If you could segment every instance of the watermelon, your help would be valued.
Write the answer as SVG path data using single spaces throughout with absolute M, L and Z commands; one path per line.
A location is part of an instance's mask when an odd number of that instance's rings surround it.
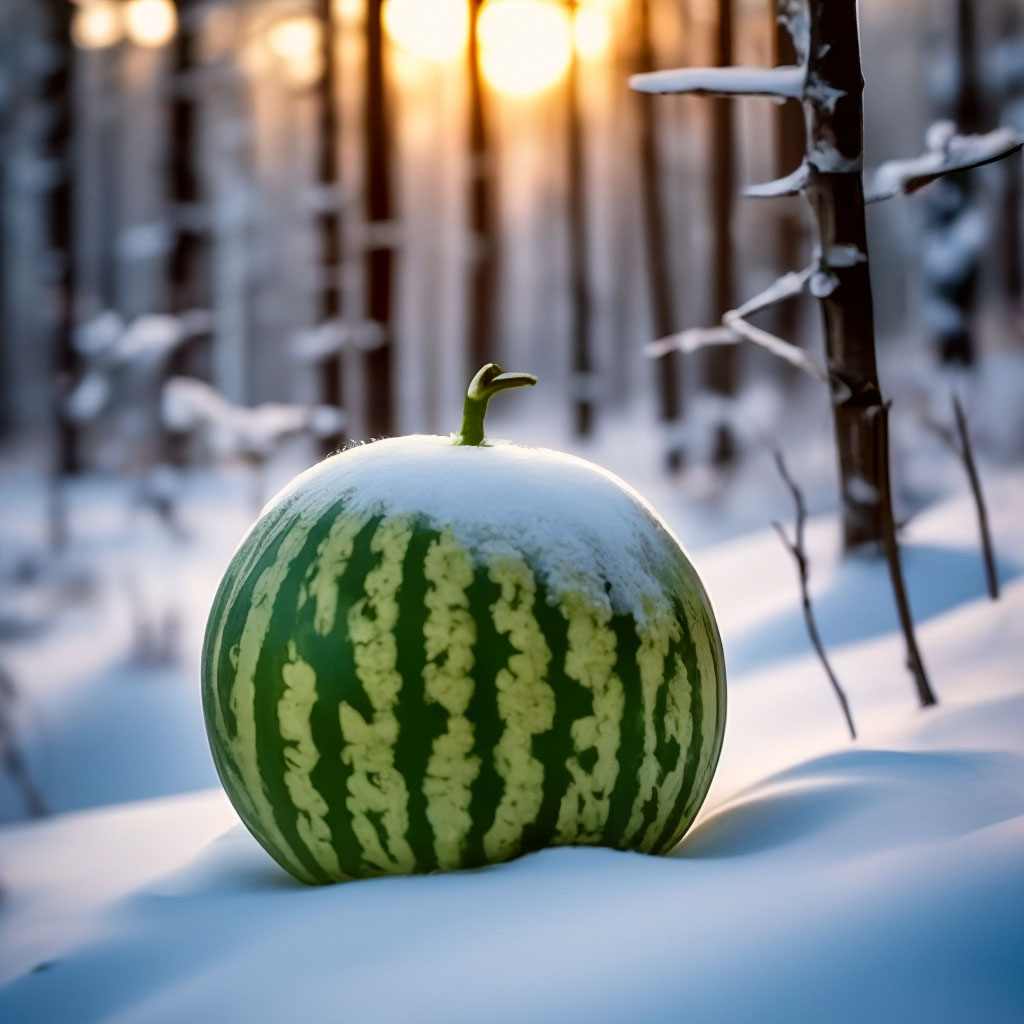
M 488 364 L 470 386 L 461 433 L 452 437 L 408 436 L 378 441 L 334 455 L 296 478 L 271 502 L 240 544 L 225 574 L 209 616 L 202 663 L 203 705 L 213 757 L 222 782 L 241 819 L 277 863 L 306 883 L 476 867 L 553 845 L 596 845 L 658 854 L 671 850 L 692 822 L 708 790 L 722 745 L 725 710 L 724 662 L 720 637 L 705 589 L 678 541 L 652 508 L 622 481 L 595 465 L 563 453 L 483 439 L 483 414 L 491 394 L 534 380 Z

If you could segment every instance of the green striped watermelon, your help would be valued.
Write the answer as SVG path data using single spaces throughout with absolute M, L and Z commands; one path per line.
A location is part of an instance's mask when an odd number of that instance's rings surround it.
M 724 664 L 720 638 L 705 590 L 680 545 L 654 511 L 624 483 L 591 463 L 552 451 L 483 440 L 483 412 L 491 393 L 532 380 L 489 365 L 471 385 L 462 433 L 453 438 L 414 436 L 380 441 L 333 456 L 297 478 L 268 507 L 235 552 L 210 612 L 203 654 L 203 702 L 212 753 L 225 789 L 243 821 L 269 853 L 294 876 L 307 883 L 474 867 L 552 845 L 590 844 L 655 853 L 670 850 L 691 823 L 709 788 L 722 743 L 725 707 Z

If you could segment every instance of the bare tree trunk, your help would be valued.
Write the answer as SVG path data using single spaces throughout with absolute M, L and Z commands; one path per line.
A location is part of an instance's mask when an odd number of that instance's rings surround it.
M 776 151 L 775 176 L 781 179 L 792 173 L 802 162 L 804 155 L 804 123 L 800 105 L 793 100 L 776 104 L 774 115 Z M 780 274 L 804 263 L 801 258 L 804 227 L 799 212 L 799 200 L 794 198 L 781 203 L 778 219 L 777 249 Z M 778 66 L 793 66 L 799 62 L 791 34 L 779 20 L 779 1 L 772 0 L 771 7 L 774 64 Z M 780 337 L 794 344 L 798 342 L 799 308 L 797 302 L 789 301 L 775 306 L 772 330 Z
M 494 163 L 480 63 L 478 29 L 478 21 L 483 0 L 470 0 L 467 69 L 469 100 L 469 206 L 470 250 L 469 296 L 467 352 L 471 366 L 468 371 L 470 375 L 486 363 L 497 360 L 497 298 L 499 243 L 498 224 L 494 201 Z
M 567 79 L 567 188 L 569 247 L 569 260 L 573 386 L 574 433 L 581 437 L 590 435 L 593 427 L 594 409 L 590 286 L 588 268 L 588 239 L 586 205 L 586 171 L 579 89 L 579 60 L 573 45 Z M 578 0 L 569 0 L 570 20 L 575 21 Z
M 653 333 L 655 338 L 665 337 L 675 329 L 668 240 L 665 229 L 666 218 L 659 157 L 656 109 L 649 99 L 637 95 L 637 108 L 639 123 L 641 197 Z M 677 352 L 672 351 L 655 364 L 659 419 L 666 424 L 677 422 L 682 414 L 681 385 L 681 361 Z M 639 48 L 636 71 L 643 72 L 654 70 L 655 58 L 651 23 L 650 0 L 639 0 L 637 29 Z M 682 462 L 682 452 L 677 443 L 672 442 L 666 453 L 667 468 L 678 469 Z
M 320 242 L 322 280 L 319 312 L 322 323 L 339 322 L 343 311 L 341 278 L 342 250 L 342 201 L 338 146 L 340 133 L 337 100 L 336 22 L 333 0 L 316 0 L 316 12 L 320 22 L 322 72 L 318 81 L 317 175 L 322 197 L 318 222 Z M 325 358 L 322 365 L 322 400 L 328 405 L 337 408 L 343 407 L 343 353 L 340 349 Z M 333 434 L 322 438 L 322 448 L 325 456 L 336 450 L 345 442 L 344 434 Z
M 173 244 L 169 261 L 170 311 L 176 315 L 208 306 L 208 292 L 203 284 L 208 276 L 200 265 L 205 239 L 197 209 L 202 199 L 198 167 L 199 145 L 196 64 L 197 33 L 194 18 L 196 5 L 188 0 L 177 0 L 178 29 L 173 44 L 172 93 L 169 122 L 170 140 L 168 164 L 173 226 Z
M 98 247 L 100 264 L 98 278 L 99 294 L 103 310 L 119 311 L 119 259 L 117 242 L 121 231 L 121 209 L 122 167 L 119 155 L 122 151 L 122 125 L 121 112 L 122 66 L 127 42 L 119 41 L 96 57 L 103 61 L 101 94 L 99 101 L 103 106 L 101 125 L 96 142 L 97 150 L 96 163 L 100 177 L 97 193 L 97 200 L 100 206 L 99 227 L 102 234 Z
M 734 121 L 732 101 L 725 98 L 711 99 L 711 152 L 709 164 L 712 217 L 712 276 L 711 287 L 715 317 L 719 318 L 734 306 L 735 289 L 732 232 L 732 207 L 734 191 Z M 707 384 L 711 392 L 726 399 L 735 394 L 737 373 L 737 349 L 733 345 L 712 349 L 707 356 Z M 732 64 L 733 0 L 718 0 L 718 15 L 713 64 L 724 67 Z M 731 464 L 736 458 L 736 443 L 728 423 L 724 421 L 718 425 L 712 456 L 713 465 L 724 466 Z
M 366 53 L 364 177 L 365 215 L 370 235 L 366 257 L 367 316 L 380 327 L 380 343 L 366 354 L 366 370 L 368 394 L 366 423 L 371 437 L 382 437 L 394 432 L 392 373 L 392 316 L 393 242 L 387 229 L 393 217 L 390 140 L 386 95 L 384 42 L 382 23 L 383 0 L 368 0 L 365 25 Z M 384 238 L 374 230 L 385 228 Z
M 1012 313 L 1019 317 L 1024 315 L 1024 240 L 1021 228 L 1021 212 L 1024 207 L 1024 156 L 1018 154 L 1006 160 L 1004 194 L 1004 210 L 1002 218 L 1002 244 L 1005 266 L 1005 294 Z
M 13 395 L 10 368 L 7 364 L 8 354 L 13 342 L 14 332 L 11 327 L 12 320 L 8 306 L 8 267 L 14 263 L 9 254 L 12 248 L 10 234 L 7 229 L 7 208 L 8 172 L 13 156 L 12 134 L 13 112 L 13 98 L 10 94 L 0 99 L 0 438 L 11 431 L 15 423 L 12 399 Z M 0 57 L 9 59 L 9 47 L 0 46 Z
M 43 149 L 55 170 L 55 179 L 49 195 L 49 301 L 52 363 L 54 377 L 51 397 L 54 449 L 49 511 L 51 542 L 56 549 L 62 548 L 68 541 L 67 511 L 62 479 L 80 470 L 75 431 L 64 411 L 65 397 L 77 375 L 77 363 L 73 341 L 75 323 L 74 196 L 74 130 L 73 45 L 71 37 L 72 5 L 65 0 L 50 0 L 49 10 L 51 41 L 54 51 L 53 65 L 45 80 L 43 92 L 50 116 Z
M 917 646 L 900 560 L 892 502 L 887 404 L 882 399 L 878 375 L 862 184 L 863 142 L 862 80 L 856 0 L 809 0 L 810 25 L 805 108 L 808 131 L 808 180 L 804 190 L 815 216 L 822 272 L 831 278 L 831 292 L 820 297 L 824 321 L 827 362 L 832 384 L 831 396 L 839 463 L 845 550 L 877 545 L 885 552 L 907 648 L 908 661 L 922 706 L 936 703 Z
M 180 318 L 185 314 L 210 308 L 210 267 L 205 264 L 208 229 L 200 209 L 203 200 L 199 169 L 199 127 L 197 59 L 199 36 L 196 22 L 199 12 L 196 0 L 176 0 L 177 31 L 173 41 L 168 120 L 167 188 L 173 241 L 168 262 L 168 309 L 171 314 Z M 188 340 L 173 352 L 164 374 L 151 380 L 153 428 L 157 449 L 150 457 L 177 466 L 185 465 L 188 457 L 186 439 L 165 427 L 159 414 L 160 391 L 166 378 L 177 375 L 188 375 L 206 379 L 211 377 L 210 331 L 205 329 L 189 334 Z
M 1003 199 L 1002 232 L 1001 238 L 1005 268 L 1004 284 L 1006 297 L 1012 314 L 1018 317 L 1024 317 L 1024 239 L 1022 235 L 1022 213 L 1024 209 L 1024 156 L 1017 154 L 1006 161 L 1004 167 L 1005 179 Z M 1024 48 L 1024 15 L 1018 0 L 1010 0 L 1003 5 L 999 19 L 998 34 L 1004 44 Z M 1005 94 L 1000 100 L 1008 103 L 1011 97 Z
M 831 275 L 832 291 L 821 298 L 828 368 L 832 378 L 832 400 L 839 465 L 845 549 L 883 544 L 886 512 L 882 498 L 888 480 L 888 462 L 878 438 L 882 400 L 877 372 L 872 295 L 868 263 L 862 179 L 863 114 L 856 0 L 811 0 L 811 34 L 808 59 L 808 97 L 805 108 L 808 123 L 809 177 L 805 192 L 814 214 L 823 268 Z M 829 89 L 839 92 L 831 109 Z

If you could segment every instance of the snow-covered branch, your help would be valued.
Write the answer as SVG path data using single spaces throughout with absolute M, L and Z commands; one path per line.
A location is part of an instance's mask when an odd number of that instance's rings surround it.
M 748 322 L 736 311 L 729 311 L 724 315 L 722 325 L 708 328 L 691 328 L 647 344 L 645 351 L 649 358 L 659 358 L 672 351 L 679 351 L 688 355 L 709 347 L 740 344 L 745 341 L 756 345 L 768 351 L 823 383 L 828 383 L 828 372 L 803 350 Z
M 723 317 L 723 324 L 734 331 L 744 339 L 763 348 L 811 376 L 827 384 L 829 379 L 827 371 L 802 349 L 768 332 L 749 323 L 735 311 L 729 311 Z
M 634 91 L 655 94 L 674 94 L 685 93 L 714 96 L 764 96 L 785 99 L 798 99 L 802 97 L 805 83 L 805 69 L 797 65 L 769 68 L 727 67 L 701 68 L 679 68 L 633 75 L 628 82 Z
M 806 162 L 801 162 L 798 168 L 787 176 L 764 183 L 747 186 L 742 192 L 746 197 L 759 198 L 770 198 L 800 194 L 810 178 L 810 170 Z
M 806 288 L 808 282 L 817 269 L 812 265 L 801 270 L 787 273 L 780 277 L 767 288 L 736 309 L 735 314 L 745 319 L 756 313 L 802 293 Z
M 650 343 L 645 350 L 649 358 L 659 358 L 674 350 L 689 354 L 707 347 L 738 344 L 744 341 L 757 345 L 826 384 L 829 378 L 826 369 L 800 348 L 748 322 L 747 317 L 802 293 L 822 272 L 820 264 L 816 262 L 802 270 L 784 274 L 768 287 L 739 307 L 724 314 L 721 325 L 709 328 L 691 328 Z
M 660 358 L 673 351 L 691 354 L 708 347 L 740 344 L 744 339 L 731 329 L 723 326 L 689 328 L 648 343 L 645 348 L 645 354 L 652 359 Z
M 322 437 L 333 435 L 343 426 L 343 413 L 328 406 L 310 407 L 277 403 L 266 403 L 252 408 L 235 405 L 225 399 L 204 381 L 185 377 L 175 377 L 167 381 L 162 394 L 162 418 L 168 428 L 179 433 L 202 432 L 214 453 L 223 458 L 239 457 L 266 458 L 288 439 L 298 434 L 307 433 Z
M 886 161 L 875 170 L 865 188 L 866 202 L 873 203 L 912 193 L 941 177 L 997 161 L 1018 152 L 1024 145 L 1024 139 L 1010 129 L 1002 128 L 980 135 L 958 135 L 952 122 L 938 122 L 929 129 L 926 139 L 926 152 L 916 157 Z

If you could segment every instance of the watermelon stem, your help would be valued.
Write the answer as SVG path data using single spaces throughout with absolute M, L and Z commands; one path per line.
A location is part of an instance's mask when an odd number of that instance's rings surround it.
M 469 386 L 464 404 L 461 428 L 458 434 L 453 436 L 453 444 L 460 445 L 480 446 L 484 443 L 484 420 L 489 402 L 492 396 L 503 390 L 537 384 L 536 376 L 524 373 L 505 373 L 497 363 L 488 363 L 477 372 Z

